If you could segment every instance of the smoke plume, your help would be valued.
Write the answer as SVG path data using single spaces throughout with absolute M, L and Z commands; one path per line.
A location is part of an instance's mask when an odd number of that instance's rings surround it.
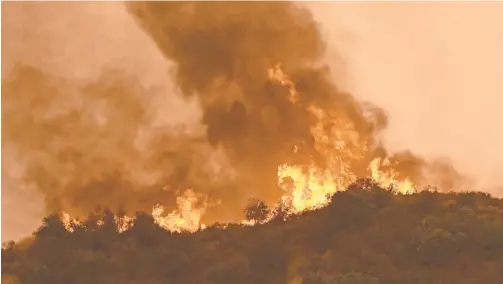
M 368 164 L 377 157 L 391 161 L 382 167 L 392 167 L 401 178 L 408 178 L 421 187 L 433 182 L 441 188 L 452 189 L 462 178 L 447 162 L 428 162 L 411 153 L 388 154 L 377 138 L 388 122 L 383 110 L 370 104 L 357 101 L 353 96 L 338 89 L 330 78 L 330 71 L 323 61 L 325 45 L 316 23 L 309 12 L 291 2 L 128 2 L 127 9 L 156 44 L 167 59 L 174 62 L 173 79 L 183 95 L 188 98 L 196 98 L 202 112 L 201 129 L 191 130 L 152 127 L 152 112 L 148 92 L 134 77 L 109 69 L 93 84 L 76 87 L 27 66 L 18 66 L 10 78 L 3 83 L 3 106 L 2 123 L 5 143 L 19 150 L 26 169 L 25 182 L 35 184 L 45 195 L 48 210 L 64 210 L 76 215 L 85 214 L 99 205 L 113 209 L 140 210 L 149 209 L 156 203 L 173 207 L 178 189 L 190 188 L 222 203 L 213 208 L 207 217 L 213 220 L 238 219 L 246 201 L 254 196 L 272 204 L 283 194 L 277 185 L 277 167 L 283 163 L 313 165 L 338 171 L 350 171 L 357 177 L 369 176 Z M 336 168 L 333 157 L 343 161 L 349 168 Z M 282 79 L 286 75 L 293 85 Z
M 296 163 L 311 159 L 326 167 L 326 150 L 353 161 L 350 169 L 358 176 L 366 176 L 369 162 L 376 158 L 389 158 L 391 166 L 397 170 L 399 176 L 410 178 L 416 183 L 425 185 L 426 171 L 430 174 L 428 181 L 441 188 L 450 189 L 463 179 L 446 161 L 428 162 L 409 152 L 389 155 L 376 138 L 387 125 L 387 117 L 383 110 L 371 104 L 358 102 L 353 96 L 338 89 L 331 80 L 328 67 L 322 64 L 325 46 L 317 25 L 308 11 L 292 3 L 287 2 L 261 3 L 196 2 L 186 3 L 145 3 L 136 2 L 127 4 L 129 11 L 168 59 L 176 63 L 174 77 L 183 94 L 188 97 L 196 96 L 204 113 L 202 123 L 207 127 L 206 136 L 212 146 L 223 150 L 249 189 L 241 188 L 245 192 L 251 192 L 263 198 L 275 197 L 276 168 L 279 164 L 287 162 Z M 289 89 L 283 84 L 271 81 L 266 71 L 279 64 L 283 72 L 288 74 L 296 88 L 297 101 L 293 102 L 289 99 Z M 312 129 L 321 124 L 324 133 L 332 140 L 332 148 L 321 150 Z M 334 145 L 341 140 L 346 143 L 344 152 Z M 291 155 L 294 145 L 300 148 L 296 155 Z M 323 115 L 313 113 L 313 108 Z

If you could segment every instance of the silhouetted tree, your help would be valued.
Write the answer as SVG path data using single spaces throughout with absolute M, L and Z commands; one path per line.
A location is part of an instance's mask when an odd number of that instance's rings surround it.
M 41 239 L 50 238 L 62 238 L 67 234 L 67 230 L 61 219 L 61 213 L 52 213 L 44 219 L 42 225 L 34 234 L 37 238 Z
M 270 210 L 267 205 L 263 201 L 256 199 L 251 199 L 245 209 L 246 219 L 252 221 L 259 222 L 259 223 L 264 221 L 269 217 L 270 211 Z
M 9 283 L 35 284 L 46 283 L 56 284 L 121 283 L 127 284 L 154 283 L 184 284 L 189 283 L 219 284 L 224 283 L 253 284 L 283 283 L 297 279 L 301 274 L 304 284 L 452 283 L 463 284 L 483 283 L 500 284 L 503 274 L 503 200 L 477 194 L 428 192 L 409 195 L 393 195 L 381 188 L 366 186 L 334 194 L 331 205 L 318 210 L 288 217 L 287 221 L 283 221 L 288 214 L 288 208 L 277 207 L 275 218 L 263 225 L 254 227 L 231 224 L 215 225 L 196 233 L 171 233 L 158 226 L 150 214 L 139 212 L 130 229 L 119 235 L 116 225 L 118 218 L 109 209 L 92 213 L 83 225 L 73 224 L 72 233 L 66 229 L 58 214 L 50 214 L 30 239 L 4 244 L 2 251 L 2 281 Z M 263 202 L 253 200 L 247 217 L 253 220 L 262 220 L 270 213 Z

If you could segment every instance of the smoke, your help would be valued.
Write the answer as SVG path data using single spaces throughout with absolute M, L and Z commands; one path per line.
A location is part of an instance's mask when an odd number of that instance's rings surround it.
M 328 161 L 325 153 L 319 149 L 316 134 L 311 130 L 320 124 L 324 134 L 334 141 L 343 140 L 346 144 L 343 151 L 334 147 L 330 149 L 333 153 L 352 161 L 351 168 L 356 175 L 366 175 L 369 162 L 376 157 L 387 158 L 391 161 L 389 166 L 394 168 L 402 178 L 408 177 L 418 184 L 425 186 L 430 182 L 441 188 L 450 190 L 464 179 L 446 161 L 429 162 L 409 152 L 388 155 L 377 138 L 379 134 L 387 125 L 387 116 L 383 110 L 371 104 L 358 102 L 353 96 L 339 90 L 330 79 L 328 66 L 322 64 L 325 46 L 317 25 L 307 10 L 289 2 L 261 3 L 198 2 L 176 3 L 135 2 L 128 4 L 128 9 L 148 35 L 152 38 L 164 55 L 176 65 L 174 77 L 183 94 L 188 97 L 196 96 L 203 112 L 203 124 L 207 126 L 206 137 L 213 147 L 222 149 L 249 189 L 240 187 L 243 196 L 250 192 L 262 198 L 277 198 L 279 193 L 275 193 L 276 169 L 279 164 L 287 162 L 301 162 L 292 157 L 292 147 L 300 145 L 297 157 L 312 159 L 325 166 Z M 298 97 L 298 102 L 289 101 L 288 88 L 269 79 L 266 71 L 281 63 L 281 68 L 292 80 L 295 85 Z M 322 115 L 316 115 L 311 109 L 319 110 Z
M 99 206 L 105 206 L 115 210 L 123 208 L 129 211 L 150 210 L 155 203 L 174 207 L 176 192 L 164 187 L 169 183 L 168 178 L 179 177 L 185 169 L 184 175 L 196 182 L 202 173 L 193 170 L 204 169 L 207 152 L 197 135 L 187 136 L 185 130 L 168 128 L 158 129 L 154 127 L 153 101 L 149 96 L 152 92 L 141 85 L 135 77 L 116 70 L 106 70 L 94 83 L 77 85 L 44 73 L 30 66 L 21 64 L 16 66 L 10 76 L 2 81 L 2 127 L 3 135 L 2 148 L 16 151 L 19 161 L 24 167 L 24 183 L 34 186 L 45 195 L 47 211 L 64 210 L 76 215 L 88 214 Z M 202 165 L 197 168 L 189 165 L 196 162 Z M 178 178 L 178 182 L 183 182 L 183 178 Z
M 237 219 L 248 198 L 257 197 L 269 203 L 276 202 L 282 193 L 277 184 L 277 168 L 282 163 L 303 164 L 315 163 L 321 167 L 332 167 L 334 156 L 346 160 L 355 176 L 367 176 L 369 162 L 376 158 L 389 158 L 390 164 L 402 179 L 406 177 L 423 186 L 433 180 L 441 187 L 451 189 L 462 178 L 447 162 L 427 162 L 411 153 L 388 154 L 377 138 L 388 122 L 384 110 L 370 104 L 357 101 L 353 96 L 340 90 L 330 79 L 330 70 L 322 63 L 325 47 L 317 24 L 307 10 L 289 2 L 128 2 L 127 9 L 146 33 L 150 36 L 167 59 L 174 62 L 173 77 L 183 96 L 196 99 L 202 112 L 201 128 L 191 129 L 158 128 L 153 126 L 152 101 L 147 90 L 132 76 L 116 70 L 108 70 L 94 83 L 77 87 L 25 65 L 17 66 L 10 77 L 3 82 L 2 146 L 16 148 L 26 169 L 25 182 L 36 186 L 45 196 L 48 211 L 64 209 L 73 215 L 83 215 L 100 205 L 113 209 L 149 210 L 157 203 L 173 208 L 178 189 L 191 188 L 221 202 L 206 217 L 213 220 Z M 287 75 L 295 85 L 295 99 L 291 98 L 291 86 L 270 78 L 271 71 Z
M 323 55 L 325 46 L 316 23 L 308 12 L 291 3 L 196 3 L 187 3 L 129 3 L 128 8 L 146 32 L 151 36 L 165 56 L 176 63 L 175 80 L 184 95 L 188 97 L 196 96 L 203 113 L 202 123 L 207 126 L 206 137 L 213 147 L 222 149 L 239 175 L 240 183 L 239 193 L 242 201 L 255 195 L 268 200 L 277 200 L 280 194 L 276 189 L 276 169 L 279 164 L 291 161 L 293 145 L 302 144 L 300 156 L 320 161 L 322 158 L 314 146 L 314 139 L 311 129 L 319 120 L 308 109 L 309 105 L 350 117 L 362 136 L 371 137 L 375 129 L 381 127 L 382 119 L 376 119 L 376 123 L 364 118 L 362 110 L 353 97 L 339 91 L 328 79 L 328 69 L 324 66 L 316 67 Z M 269 80 L 267 70 L 280 63 L 282 68 L 293 79 L 299 92 L 298 104 L 288 101 L 288 88 Z

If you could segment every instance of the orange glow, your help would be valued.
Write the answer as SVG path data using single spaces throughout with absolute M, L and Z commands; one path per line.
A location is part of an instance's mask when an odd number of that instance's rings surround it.
M 308 110 L 319 119 L 320 123 L 311 129 L 317 150 L 324 155 L 328 162 L 326 168 L 322 169 L 313 164 L 307 165 L 297 165 L 283 164 L 278 167 L 277 174 L 277 185 L 284 192 L 280 200 L 283 207 L 287 209 L 287 214 L 296 214 L 306 211 L 318 209 L 328 205 L 333 194 L 343 190 L 356 181 L 358 177 L 351 169 L 351 162 L 360 161 L 368 154 L 367 145 L 360 138 L 350 119 L 342 114 L 338 116 L 336 121 L 330 121 L 334 126 L 327 133 L 322 124 L 329 117 L 320 109 L 312 106 Z M 208 207 L 207 197 L 196 193 L 192 189 L 188 189 L 182 195 L 177 197 L 177 209 L 164 215 L 165 208 L 157 204 L 152 210 L 152 215 L 155 221 L 160 227 L 173 232 L 196 232 L 206 227 L 201 220 Z M 392 190 L 398 194 L 409 194 L 415 191 L 414 184 L 407 178 L 399 180 L 388 159 L 374 158 L 368 165 L 369 177 L 381 187 Z M 268 71 L 269 79 L 277 82 L 289 89 L 288 98 L 292 103 L 298 102 L 298 95 L 294 84 L 282 70 L 279 64 Z M 128 229 L 132 217 L 124 216 L 121 223 L 117 221 L 119 231 L 122 232 Z M 67 229 L 71 230 L 71 217 L 63 212 L 62 219 Z M 242 220 L 240 224 L 248 226 L 256 225 L 256 221 Z M 298 145 L 293 145 L 292 155 L 297 154 L 300 149 Z M 272 214 L 266 222 L 272 218 Z
M 200 223 L 202 215 L 205 213 L 207 205 L 206 201 L 203 202 L 202 206 L 198 207 L 196 205 L 198 201 L 198 197 L 200 197 L 191 190 L 186 190 L 182 196 L 177 197 L 177 201 L 178 209 L 163 217 L 164 208 L 161 206 L 155 206 L 152 211 L 152 215 L 156 223 L 161 227 L 167 230 L 172 231 L 179 232 L 183 231 L 194 232 L 205 228 L 205 225 Z

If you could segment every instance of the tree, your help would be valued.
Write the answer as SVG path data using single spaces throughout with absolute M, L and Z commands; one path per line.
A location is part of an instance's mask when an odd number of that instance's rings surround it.
M 253 222 L 261 223 L 265 221 L 269 218 L 270 214 L 270 210 L 267 205 L 263 201 L 256 199 L 251 199 L 245 209 L 246 219 L 250 221 L 255 221 Z
M 67 234 L 67 230 L 61 219 L 61 215 L 58 213 L 54 213 L 44 218 L 42 226 L 33 234 L 38 238 L 57 238 L 62 237 Z

